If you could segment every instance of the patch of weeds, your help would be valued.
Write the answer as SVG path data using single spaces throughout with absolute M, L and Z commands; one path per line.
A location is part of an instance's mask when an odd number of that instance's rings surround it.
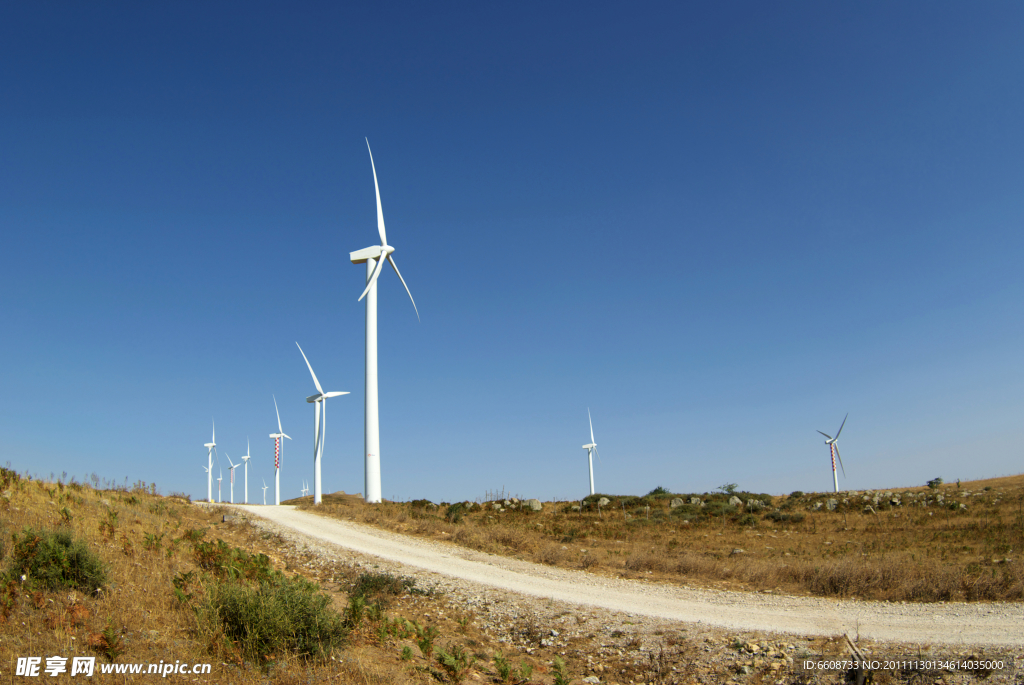
M 438 663 L 444 670 L 450 682 L 455 683 L 460 683 L 464 678 L 475 662 L 475 658 L 471 655 L 467 655 L 465 649 L 458 645 L 450 645 L 445 648 L 437 648 L 435 658 Z
M 187 528 L 180 538 L 192 543 L 198 543 L 203 539 L 208 529 L 205 528 L 201 529 Z
M 107 572 L 99 557 L 89 549 L 85 542 L 75 538 L 67 531 L 55 532 L 25 528 L 21 534 L 14 534 L 8 573 L 12 576 L 20 574 L 26 575 L 49 589 L 74 588 L 89 594 L 107 583 Z
M 414 621 L 409 621 L 416 633 L 416 642 L 424 657 L 430 658 L 434 648 L 434 641 L 439 634 L 439 630 L 435 627 L 429 626 L 422 627 Z
M 285 649 L 305 658 L 323 660 L 342 644 L 348 633 L 345 620 L 330 608 L 331 599 L 321 592 L 317 584 L 299 577 L 290 579 L 278 574 L 253 586 L 237 582 L 225 581 L 212 586 L 209 597 L 198 612 L 204 620 L 220 628 L 231 645 L 240 650 L 243 657 L 255 663 L 266 665 Z
M 563 659 L 559 656 L 555 656 L 553 662 L 552 672 L 554 675 L 554 685 L 569 685 L 571 679 L 568 673 L 567 667 Z
M 106 657 L 112 664 L 124 651 L 124 645 L 122 641 L 122 636 L 115 626 L 112 620 L 108 618 L 107 625 L 101 633 L 90 636 L 88 643 L 91 647 Z
M 233 548 L 219 538 L 217 541 L 208 543 L 200 542 L 194 545 L 194 556 L 197 564 L 204 570 L 211 571 L 217 578 L 242 578 L 259 581 L 263 581 L 271 579 L 275 574 L 271 567 L 269 558 L 263 554 L 253 555 L 237 547 Z
M 388 595 L 397 596 L 409 592 L 414 593 L 415 580 L 410 578 L 397 576 L 387 573 L 368 572 L 360 575 L 353 584 L 349 594 L 355 596 L 375 596 Z
M 165 533 L 154 534 L 148 533 L 144 533 L 144 548 L 150 551 L 156 552 L 162 549 L 162 541 Z
M 99 525 L 99 530 L 102 535 L 109 539 L 113 539 L 115 535 L 118 521 L 118 511 L 111 509 L 107 509 L 106 513 L 106 517 Z
M 63 523 L 66 525 L 69 525 L 73 519 L 73 516 L 69 509 L 66 506 L 59 509 L 59 514 Z
M 413 653 L 410 647 L 407 645 L 402 648 L 401 657 L 402 661 L 408 661 L 412 659 Z
M 444 517 L 447 522 L 454 524 L 461 523 L 467 511 L 466 507 L 464 502 L 458 502 L 447 507 L 447 509 Z

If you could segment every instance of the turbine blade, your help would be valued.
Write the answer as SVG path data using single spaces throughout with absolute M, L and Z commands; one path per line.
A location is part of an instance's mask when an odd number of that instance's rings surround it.
M 291 437 L 286 435 L 286 434 L 281 433 L 281 436 L 290 440 L 292 439 Z
M 366 139 L 368 150 L 370 155 L 375 187 L 378 229 L 382 245 L 387 245 L 385 225 L 384 223 L 379 188 L 372 156 L 372 151 L 369 146 L 368 139 Z
M 826 437 L 827 439 L 832 440 L 831 436 L 830 436 L 819 430 L 818 432 L 822 435 Z
M 320 394 L 323 394 L 323 391 L 312 369 L 310 364 L 303 351 L 300 345 L 296 342 L 297 345 L 309 369 L 313 379 L 315 386 Z
M 362 300 L 364 298 L 378 278 L 385 260 L 379 258 L 373 273 L 367 283 L 366 287 L 363 292 L 357 300 L 357 302 Z
M 414 310 L 416 313 L 418 321 L 420 321 L 420 317 L 418 313 L 418 309 L 407 285 L 400 273 L 391 255 L 392 254 L 388 254 L 387 259 L 396 272 L 400 280 L 408 293 L 414 307 Z
M 595 447 L 593 449 L 594 453 L 599 457 L 599 462 L 600 460 L 603 464 L 603 461 L 600 456 L 599 452 L 596 447 L 596 444 Z
M 329 392 L 322 395 L 326 398 L 334 397 L 339 396 L 350 394 L 348 391 L 344 391 L 346 392 Z
M 592 420 L 589 408 L 588 406 L 588 419 L 590 423 L 591 443 L 596 443 L 593 432 L 592 424 Z
M 840 428 L 837 432 L 836 439 L 838 439 L 839 435 L 840 434 L 842 429 L 845 424 L 845 422 L 848 417 L 848 412 L 845 418 L 844 416 L 844 419 Z
M 833 444 L 833 446 L 836 452 L 836 455 L 839 460 L 840 465 L 845 479 L 846 476 L 845 471 L 839 451 L 837 444 Z
M 277 418 L 279 426 L 279 433 L 283 433 L 283 431 L 281 427 L 281 423 L 278 408 L 276 404 L 276 396 L 274 396 L 275 411 L 277 415 Z

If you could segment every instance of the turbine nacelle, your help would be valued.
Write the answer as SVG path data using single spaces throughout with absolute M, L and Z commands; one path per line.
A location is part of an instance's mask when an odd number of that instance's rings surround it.
M 269 434 L 270 439 L 271 438 L 284 438 L 291 439 L 290 437 L 283 433 L 277 433 L 275 434 Z
M 582 449 L 588 449 L 588 450 L 593 448 L 596 447 L 596 443 L 589 443 L 591 444 L 586 444 L 582 446 Z

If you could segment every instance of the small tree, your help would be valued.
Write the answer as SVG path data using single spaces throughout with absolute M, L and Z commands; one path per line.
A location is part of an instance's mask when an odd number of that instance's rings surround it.
M 932 490 L 936 489 L 944 482 L 941 477 L 937 477 L 927 482 L 927 486 Z
M 719 490 L 727 494 L 732 495 L 736 490 L 739 484 L 733 483 L 728 483 L 718 487 L 718 491 Z

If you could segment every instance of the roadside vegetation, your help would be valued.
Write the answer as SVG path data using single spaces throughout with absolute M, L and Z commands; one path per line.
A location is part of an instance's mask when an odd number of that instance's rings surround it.
M 267 534 L 224 507 L 195 505 L 185 495 L 160 496 L 153 485 L 102 483 L 94 476 L 89 484 L 61 477 L 44 482 L 0 467 L 0 678 L 11 678 L 18 656 L 91 656 L 100 664 L 211 663 L 212 674 L 198 677 L 197 682 L 273 683 L 456 683 L 484 678 L 490 682 L 551 684 L 573 671 L 570 658 L 558 669 L 553 648 L 536 650 L 545 631 L 534 626 L 535 640 L 515 644 L 475 628 L 473 614 L 429 588 L 419 588 L 413 579 L 348 564 L 324 564 L 276 535 Z M 639 677 L 643 671 L 623 662 L 621 672 Z M 77 682 L 65 673 L 46 681 Z
M 510 497 L 475 502 L 435 503 L 424 500 L 367 506 L 356 496 L 325 495 L 323 505 L 313 508 L 310 497 L 292 501 L 302 508 L 395 531 L 447 541 L 476 550 L 562 567 L 624 577 L 648 578 L 690 585 L 833 597 L 902 601 L 1022 601 L 1024 593 L 1024 475 L 983 481 L 945 483 L 938 477 L 919 487 L 837 493 L 794 493 L 781 497 L 742 491 L 731 482 L 710 493 L 673 493 L 660 486 L 644 496 L 594 495 L 577 502 L 547 502 L 535 512 L 522 499 Z

